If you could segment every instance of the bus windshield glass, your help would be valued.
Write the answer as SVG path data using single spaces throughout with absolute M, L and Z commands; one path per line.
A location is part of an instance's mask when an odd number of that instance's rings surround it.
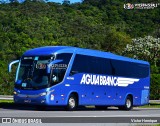
M 57 54 L 56 57 L 57 62 L 59 59 L 59 62 L 52 64 L 51 75 L 51 85 L 55 85 L 63 81 L 66 71 L 68 67 L 68 65 L 72 55 L 71 53 L 60 53 L 62 54 Z
M 50 79 L 49 81 L 50 76 L 47 72 L 47 66 L 53 59 L 53 57 L 43 56 L 39 57 L 23 57 L 21 60 L 20 66 L 17 72 L 17 77 L 15 87 L 21 89 L 39 89 L 46 88 L 50 85 L 49 84 Z

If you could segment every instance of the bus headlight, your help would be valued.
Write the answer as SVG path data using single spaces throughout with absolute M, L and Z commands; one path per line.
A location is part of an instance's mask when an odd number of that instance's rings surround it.
M 13 94 L 16 95 L 20 94 L 20 91 L 18 90 L 14 90 Z
M 45 96 L 50 93 L 55 91 L 53 90 L 49 91 L 48 91 L 38 94 L 41 96 Z
M 15 95 L 19 94 L 15 91 L 12 93 Z
M 47 92 L 44 92 L 40 94 L 40 96 L 44 96 L 47 95 Z

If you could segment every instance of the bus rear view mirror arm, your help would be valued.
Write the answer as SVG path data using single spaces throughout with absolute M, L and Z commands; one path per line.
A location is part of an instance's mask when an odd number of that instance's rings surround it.
M 11 72 L 11 68 L 13 64 L 18 63 L 19 63 L 19 60 L 14 60 L 16 61 L 12 61 L 9 65 L 8 68 L 8 72 Z

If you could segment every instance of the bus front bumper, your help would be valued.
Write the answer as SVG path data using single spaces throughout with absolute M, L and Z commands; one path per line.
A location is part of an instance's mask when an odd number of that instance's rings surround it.
M 46 96 L 44 96 L 30 95 L 22 94 L 24 95 L 20 94 L 17 94 L 19 95 L 14 95 L 14 101 L 15 103 L 28 104 L 43 105 L 47 105 L 47 101 Z
M 46 94 L 38 95 L 30 95 L 22 94 L 24 95 L 20 94 L 16 94 L 15 96 L 14 94 L 14 102 L 16 103 L 25 104 L 40 105 L 47 105 L 51 106 L 49 105 L 54 106 L 55 104 L 55 106 L 59 105 L 57 106 L 61 105 L 65 105 L 67 104 L 65 98 L 60 97 L 56 96 L 56 97 L 51 94 L 45 95 Z

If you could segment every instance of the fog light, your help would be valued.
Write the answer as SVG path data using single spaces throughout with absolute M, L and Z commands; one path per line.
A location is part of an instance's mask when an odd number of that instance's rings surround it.
M 42 100 L 41 103 L 44 103 L 45 101 L 46 100 Z

